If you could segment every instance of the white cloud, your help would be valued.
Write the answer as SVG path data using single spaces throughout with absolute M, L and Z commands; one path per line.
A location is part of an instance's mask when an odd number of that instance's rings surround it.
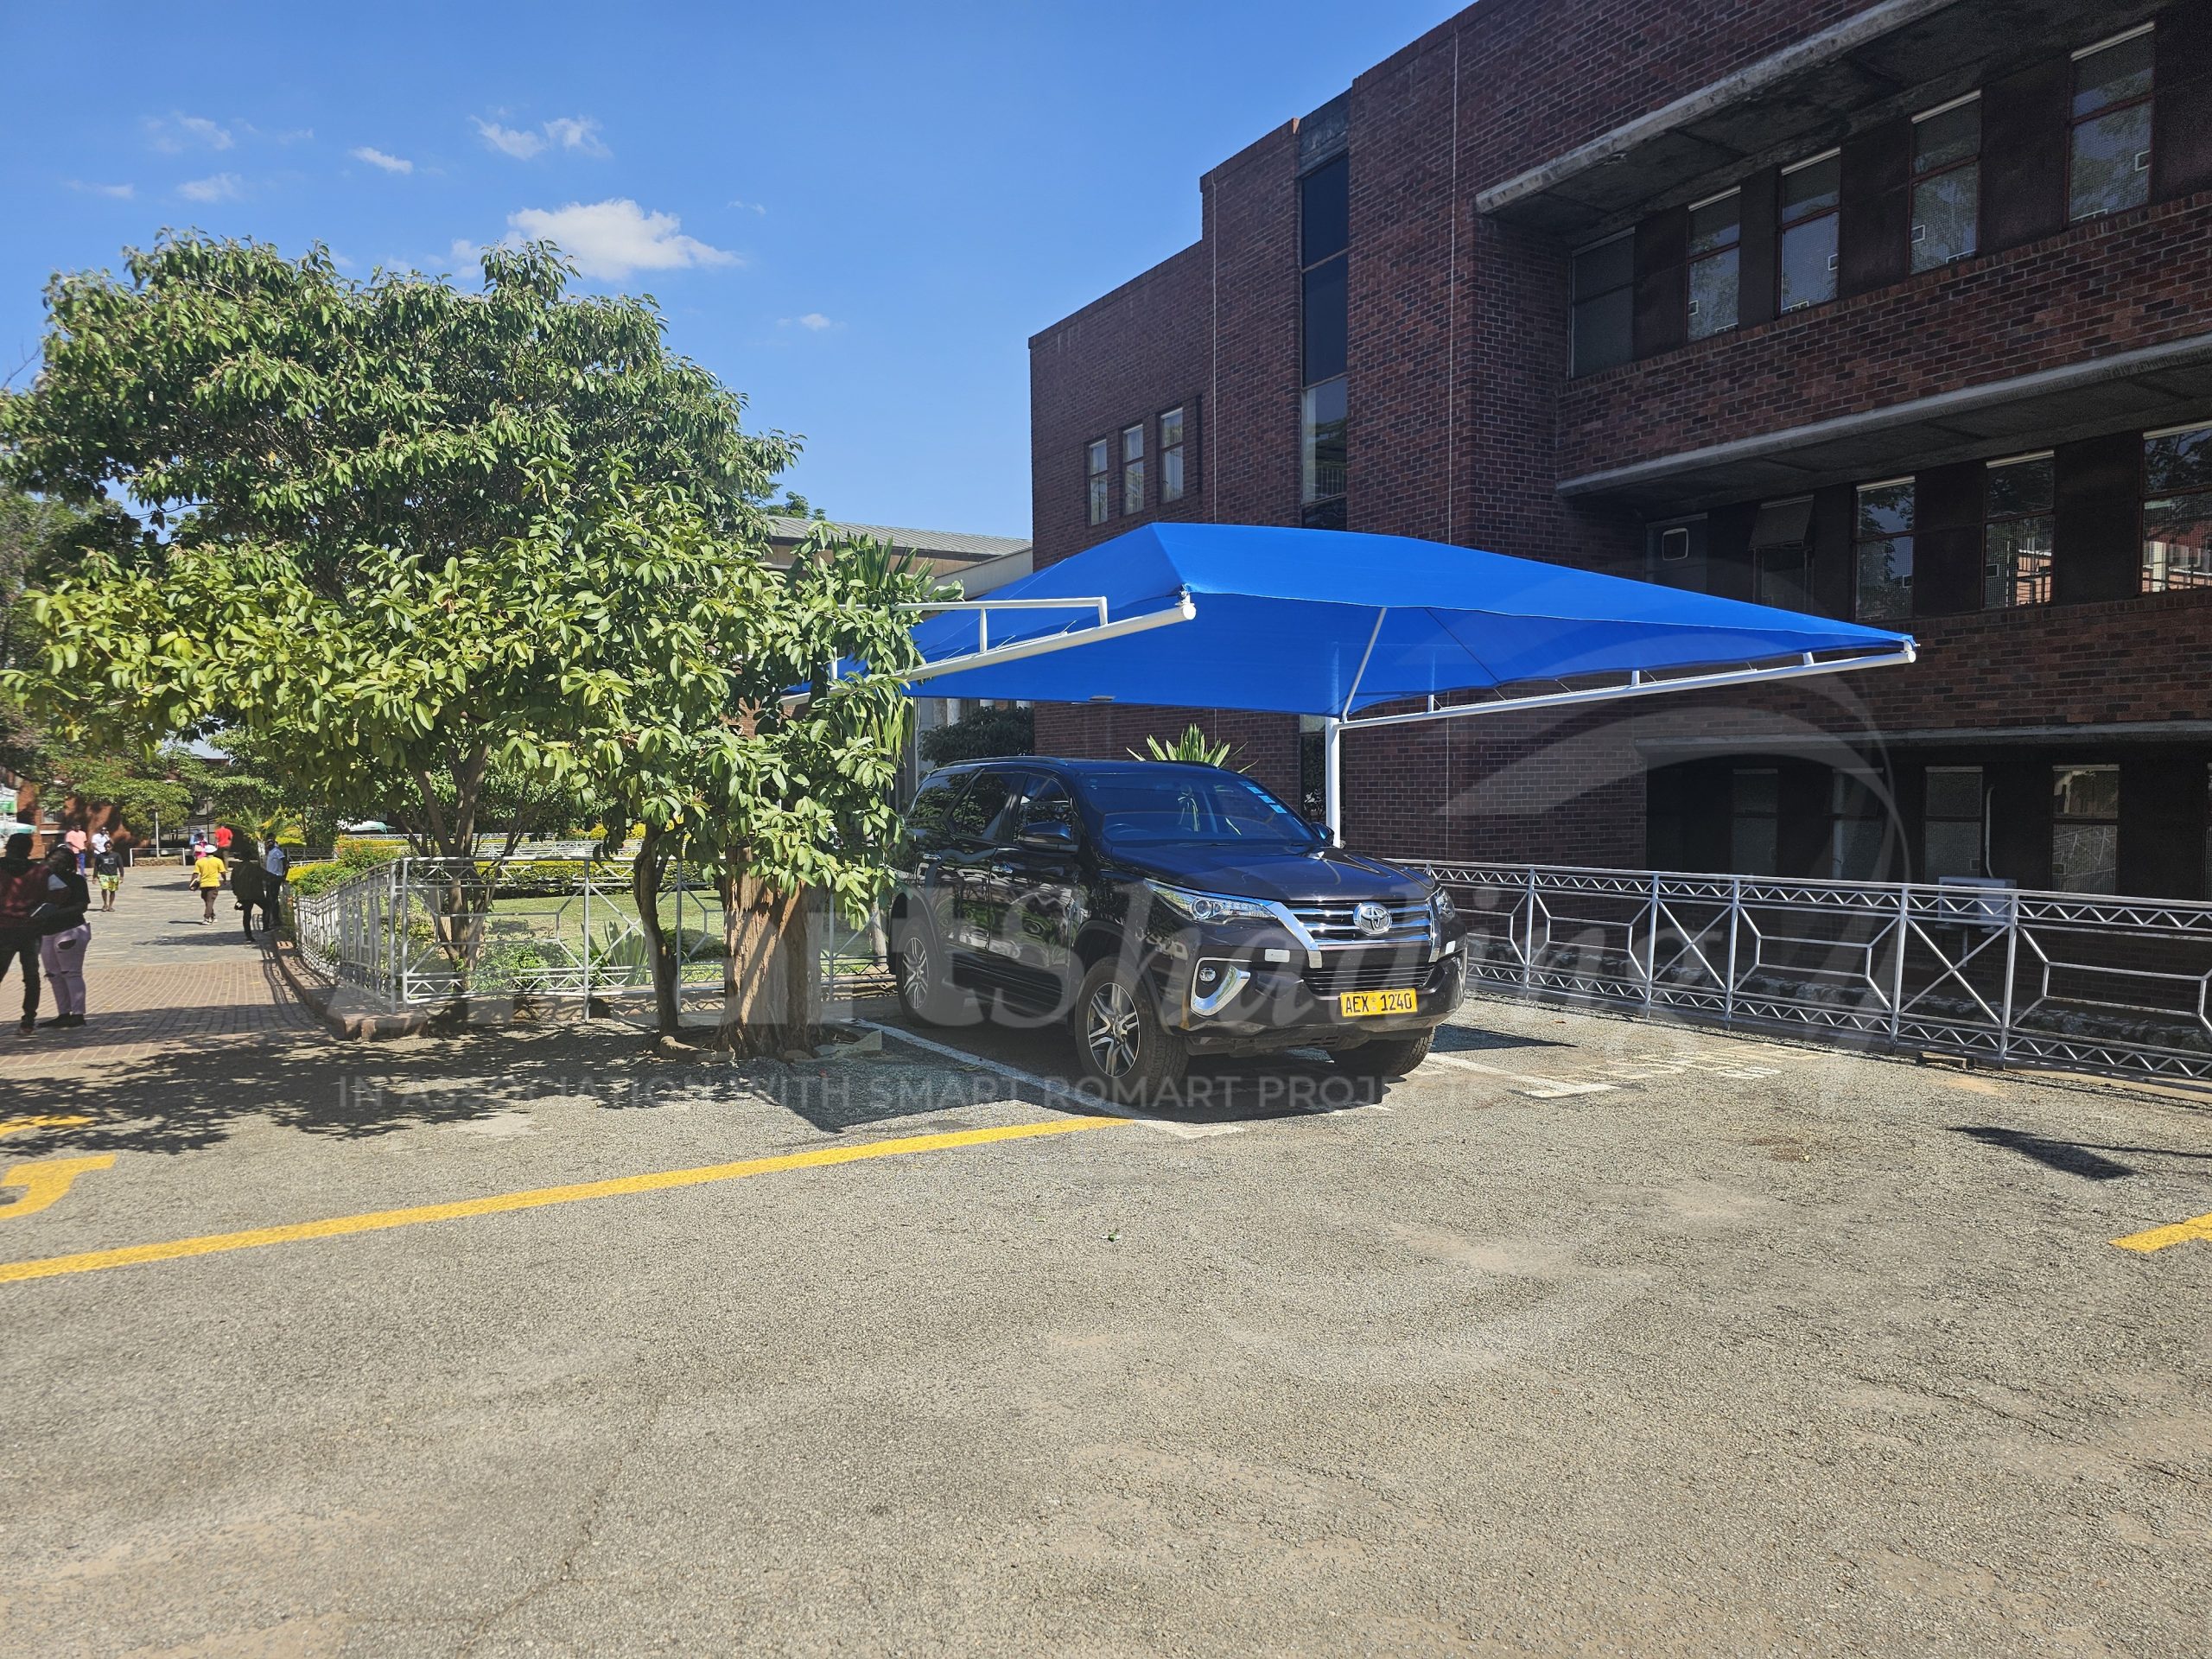
M 506 127 L 476 118 L 472 118 L 480 134 L 489 146 L 515 158 L 526 160 L 534 156 L 545 148 L 546 140 L 535 132 Z
M 167 120 L 147 117 L 143 123 L 150 147 L 162 153 L 178 153 L 188 148 L 202 148 L 219 151 L 232 149 L 234 142 L 232 132 L 211 119 L 177 113 Z
M 130 183 L 105 184 L 71 179 L 67 184 L 71 189 L 82 193 L 97 194 L 118 200 L 129 200 L 135 197 L 135 187 Z
M 411 161 L 365 145 L 353 149 L 349 153 L 353 157 L 388 172 L 399 175 L 411 174 L 414 166 Z
M 208 203 L 233 200 L 239 196 L 242 181 L 237 175 L 226 172 L 203 179 L 187 181 L 178 186 L 178 193 L 188 200 L 199 202 Z
M 480 136 L 489 146 L 517 160 L 531 160 L 551 147 L 603 158 L 613 154 L 600 136 L 600 123 L 590 118 L 556 118 L 545 121 L 539 130 L 507 127 L 478 118 L 471 118 Z
M 739 257 L 680 232 L 680 220 L 673 214 L 645 212 L 631 199 L 613 199 L 593 204 L 573 203 L 556 210 L 525 209 L 508 216 L 508 226 L 522 238 L 555 241 L 584 276 L 616 281 L 640 270 L 659 270 L 741 264 Z
M 818 312 L 810 312 L 797 317 L 780 319 L 778 326 L 785 327 L 797 327 L 813 332 L 825 331 L 840 326 L 835 321 Z
M 608 156 L 612 152 L 599 137 L 599 122 L 587 118 L 556 118 L 544 123 L 544 130 L 550 142 L 563 149 L 576 150 L 595 156 Z
M 757 215 L 765 216 L 768 211 L 765 205 L 734 199 L 727 204 L 730 208 L 750 211 Z
M 177 119 L 179 126 L 198 141 L 216 150 L 224 150 L 232 148 L 233 141 L 230 132 L 213 121 L 203 118 L 179 116 Z

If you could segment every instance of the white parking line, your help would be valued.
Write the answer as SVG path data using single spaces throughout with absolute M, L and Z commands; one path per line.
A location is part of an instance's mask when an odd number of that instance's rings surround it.
M 899 1027 L 860 1019 L 854 1023 L 936 1055 L 1023 1084 L 1091 1116 L 1121 1116 L 1134 1122 L 1179 1139 L 1194 1139 L 1244 1132 L 1246 1126 L 1237 1124 L 1184 1124 L 1122 1113 L 1103 1099 L 1071 1088 L 1063 1083 L 920 1036 Z
M 1553 1099 L 1614 1091 L 1614 1084 L 1598 1083 L 1573 1083 L 1525 1074 L 1476 1062 L 1458 1055 L 1430 1052 L 1427 1062 L 1499 1077 L 1529 1086 L 1512 1091 L 1535 1099 Z

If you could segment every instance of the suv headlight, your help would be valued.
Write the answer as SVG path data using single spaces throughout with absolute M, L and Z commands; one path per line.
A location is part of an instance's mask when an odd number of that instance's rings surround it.
M 1274 910 L 1264 902 L 1243 898 L 1185 890 L 1155 881 L 1147 881 L 1147 887 L 1178 913 L 1192 921 L 1205 924 L 1239 920 L 1271 921 L 1277 919 Z
M 1440 931 L 1448 926 L 1456 918 L 1456 906 L 1448 893 L 1440 885 L 1433 885 L 1431 891 L 1430 899 L 1437 926 Z

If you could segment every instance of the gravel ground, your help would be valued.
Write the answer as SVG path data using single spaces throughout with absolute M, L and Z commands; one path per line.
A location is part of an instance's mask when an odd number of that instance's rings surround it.
M 2212 1408 L 2205 1401 L 2212 1240 L 2139 1255 L 2109 1240 L 2212 1211 L 2212 1110 L 2172 1097 L 1982 1076 L 1541 1008 L 1472 1003 L 1427 1067 L 1370 1104 L 1348 1100 L 1320 1063 L 1276 1061 L 1156 1123 L 1126 1122 L 0 1285 L 10 1483 L 0 1516 L 0 1651 L 38 1656 L 810 1652 L 2202 1654 L 2212 1647 Z M 32 1259 L 626 1175 L 1065 1119 L 1051 1092 L 902 1046 L 791 1069 L 650 1062 L 632 1035 L 601 1027 L 345 1048 L 310 1037 L 120 1065 L 10 1103 L 90 1123 L 9 1135 L 8 1160 L 116 1155 L 36 1214 L 0 1217 L 0 1262 Z M 1060 1066 L 1058 1038 L 956 1033 L 1002 1063 Z

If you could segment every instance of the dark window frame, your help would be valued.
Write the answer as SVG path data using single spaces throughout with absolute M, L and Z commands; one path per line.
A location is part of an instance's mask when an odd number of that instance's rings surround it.
M 1834 302 L 1840 294 L 1840 261 L 1841 149 L 1832 148 L 1781 168 L 1776 233 L 1776 307 L 1777 317 Z M 1789 266 L 1787 252 L 1790 234 L 1826 219 L 1835 221 L 1837 245 L 1827 257 L 1828 292 L 1818 298 L 1801 300 L 1794 304 L 1786 303 L 1783 289 Z M 1832 162 L 1836 168 L 1837 183 L 1827 205 L 1800 212 L 1793 218 L 1787 205 L 1788 181 L 1796 175 Z
M 1155 417 L 1158 428 L 1158 452 L 1160 463 L 1157 500 L 1163 506 L 1181 500 L 1190 492 L 1186 450 L 1189 424 L 1189 403 L 1183 403 L 1159 413 Z M 1169 420 L 1174 420 L 1176 436 L 1173 443 L 1168 442 Z
M 1693 203 L 1688 207 L 1691 233 L 1687 260 L 1684 289 L 1686 338 L 1693 341 L 1737 329 L 1741 326 L 1742 236 L 1744 192 L 1740 184 Z M 1716 264 L 1724 259 L 1733 263 L 1732 277 L 1729 286 L 1730 314 L 1728 321 L 1700 329 L 1698 312 L 1697 280 L 1700 265 Z M 1732 198 L 1737 203 L 1733 226 L 1726 240 L 1700 251 L 1695 245 L 1694 230 L 1698 213 Z
M 1907 219 L 1908 235 L 1907 263 L 1910 274 L 1916 275 L 1972 257 L 1980 251 L 1982 143 L 1980 110 L 1977 107 L 1976 137 L 1973 154 L 1922 172 L 1919 162 L 1920 135 L 1925 124 L 1970 105 L 1980 106 L 1983 92 L 1978 89 L 1912 117 L 1912 143 L 1908 162 L 1910 185 Z M 1924 226 L 1919 208 L 1922 190 L 1935 182 L 1971 168 L 1974 175 L 1975 209 L 1972 245 L 1938 262 L 1923 265 L 1919 255 Z
M 2074 173 L 2077 145 L 2082 128 L 2127 111 L 2147 106 L 2154 111 L 2157 86 L 2157 53 L 2153 48 L 2146 85 L 2141 94 L 2102 105 L 2085 114 L 2075 107 L 2081 96 L 2081 65 L 2102 53 L 2142 37 L 2155 38 L 2155 22 L 2147 22 L 2071 53 L 2069 64 L 2067 157 L 2067 204 L 2069 226 L 2114 213 L 2131 211 L 2149 202 L 2156 120 L 2147 128 L 2145 146 L 2138 155 L 2134 169 L 2143 179 L 2143 200 L 2111 207 L 2100 206 L 2084 210 L 2075 209 Z
M 1907 475 L 1879 480 L 1854 486 L 1853 499 L 1853 619 L 1869 626 L 1910 620 L 1913 614 L 1913 563 L 1917 520 L 1917 483 L 1915 476 Z M 1901 582 L 1891 582 L 1904 589 L 1903 608 L 1896 612 L 1868 614 L 1865 602 L 1866 589 L 1865 568 L 1870 550 L 1878 547 L 1893 549 L 1902 542 L 1905 567 Z M 1869 533 L 1865 518 L 1865 498 L 1870 492 L 1892 490 L 1902 484 L 1909 489 L 1907 514 L 1909 522 L 1902 531 Z
M 1569 257 L 1569 289 L 1568 296 L 1569 378 L 1577 378 L 1635 361 L 1632 324 L 1635 288 L 1634 230 L 1624 230 L 1572 251 Z M 1625 295 L 1626 311 L 1623 319 L 1624 351 L 1619 358 L 1592 366 L 1583 365 L 1580 320 L 1587 307 Z M 1627 244 L 1630 253 L 1622 278 L 1614 285 L 1588 295 L 1580 294 L 1577 286 L 1579 264 L 1586 257 L 1616 244 Z
M 1923 875 L 1933 880 L 1945 874 L 1987 875 L 1989 861 L 1988 783 L 1986 767 L 1980 765 L 1928 766 L 1923 775 L 1922 830 Z M 1936 870 L 1935 855 L 1929 849 L 1930 830 L 1939 827 L 1972 825 L 1974 848 L 1973 868 L 1968 871 Z M 1972 815 L 1938 810 L 1938 792 L 1934 781 L 1938 773 L 1962 777 L 1971 773 L 1976 805 Z
M 1122 517 L 1134 518 L 1144 512 L 1148 435 L 1147 421 L 1141 419 L 1119 429 L 1121 454 L 1119 465 Z M 1134 455 L 1130 447 L 1134 440 Z
M 2117 892 L 2117 857 L 2120 821 L 2120 797 L 2121 766 L 2117 761 L 2058 762 L 2052 766 L 2052 880 L 2054 891 L 2108 893 Z M 2112 884 L 2084 887 L 2061 887 L 2059 839 L 2069 831 L 2110 830 L 2112 861 L 2109 868 Z M 2064 785 L 2069 774 L 2094 772 L 2112 773 L 2112 806 L 2109 812 L 2066 812 L 2061 808 L 2068 795 Z
M 1103 436 L 1086 442 L 1085 452 L 1088 524 L 1095 526 L 1109 522 L 1111 518 L 1113 469 L 1110 437 Z
M 2151 446 L 2158 440 L 2197 432 L 2205 433 L 2207 445 L 2212 445 L 2212 423 L 2199 421 L 2143 433 L 2138 499 L 2139 504 L 2139 539 L 2141 546 L 2138 590 L 2145 594 L 2199 590 L 2212 586 L 2212 552 L 2206 555 L 2202 569 L 2190 573 L 2184 569 L 2183 579 L 2177 582 L 2170 562 L 2155 566 L 2151 550 L 2154 543 L 2150 534 L 2153 506 L 2187 501 L 2199 505 L 2205 515 L 2212 517 L 2212 480 L 2196 486 L 2166 490 L 2154 495 L 2150 473 Z
M 2055 569 L 2056 466 L 2054 451 L 2044 450 L 1990 460 L 1984 466 L 1983 559 L 1984 609 L 2016 609 L 2050 603 Z M 2028 465 L 2040 461 L 2051 463 L 2052 489 L 2044 507 L 1997 511 L 1993 475 L 2001 468 Z M 2017 561 L 2009 571 L 2001 574 L 1994 568 L 1993 537 L 2000 527 L 2031 524 L 2040 520 L 2044 527 L 2041 571 L 2022 577 Z

